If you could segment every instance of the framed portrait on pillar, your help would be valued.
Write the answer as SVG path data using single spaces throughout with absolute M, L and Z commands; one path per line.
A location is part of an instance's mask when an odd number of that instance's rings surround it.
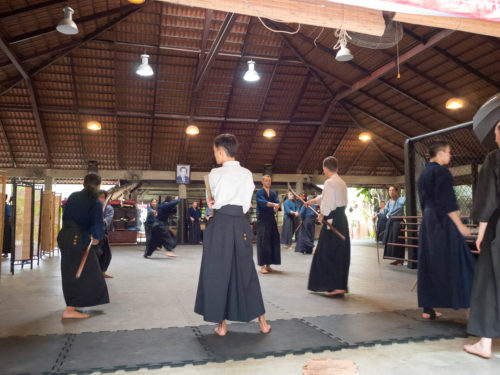
M 179 184 L 189 184 L 190 180 L 190 165 L 177 165 L 176 170 L 176 182 Z

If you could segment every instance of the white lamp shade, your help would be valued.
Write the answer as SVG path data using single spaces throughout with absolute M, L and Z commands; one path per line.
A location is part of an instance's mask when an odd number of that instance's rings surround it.
M 64 18 L 60 21 L 56 28 L 57 31 L 63 34 L 68 35 L 75 35 L 79 32 L 78 28 L 76 24 L 72 19 L 72 14 L 73 16 L 74 10 L 70 7 L 67 6 L 63 8 L 64 16 Z
M 339 50 L 336 55 L 335 59 L 338 61 L 343 62 L 349 61 L 353 59 L 353 56 L 351 52 L 346 46 L 342 45 L 341 46 Z
M 186 128 L 186 134 L 191 135 L 195 135 L 199 134 L 199 129 L 198 127 L 194 125 L 191 125 Z
M 276 133 L 274 129 L 266 129 L 265 131 L 264 129 L 263 136 L 267 138 L 272 138 L 276 136 Z
M 253 60 L 249 60 L 251 61 L 248 61 L 248 69 L 243 78 L 244 78 L 245 81 L 252 82 L 258 81 L 260 78 L 259 74 L 255 71 L 255 63 Z
M 141 56 L 142 62 L 139 66 L 136 71 L 137 74 L 141 76 L 151 76 L 154 74 L 153 70 L 149 64 L 148 62 L 149 56 L 150 55 L 144 54 L 142 55 Z
M 458 98 L 452 98 L 448 100 L 445 105 L 447 109 L 452 109 L 450 110 L 458 109 L 462 108 L 464 106 L 464 102 L 462 99 Z

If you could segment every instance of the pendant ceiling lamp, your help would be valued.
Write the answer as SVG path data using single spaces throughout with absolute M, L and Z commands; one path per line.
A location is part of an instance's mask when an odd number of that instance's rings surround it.
M 144 0 L 128 0 L 129 3 L 136 4 L 142 4 L 146 1 Z
M 445 105 L 447 109 L 449 109 L 453 110 L 462 108 L 464 106 L 464 102 L 462 99 L 458 98 L 452 98 L 448 100 Z
M 254 82 L 259 80 L 260 78 L 259 74 L 255 71 L 255 63 L 253 60 L 249 60 L 251 61 L 248 61 L 248 69 L 243 78 L 244 78 L 245 81 L 250 82 Z
M 272 129 L 267 129 L 263 132 L 263 136 L 267 138 L 272 138 L 276 136 L 276 132 Z
M 199 134 L 199 129 L 198 127 L 194 125 L 191 125 L 186 128 L 186 134 L 191 135 L 195 135 Z
M 71 7 L 67 6 L 63 8 L 64 16 L 64 18 L 60 21 L 56 28 L 57 31 L 63 34 L 68 35 L 76 35 L 79 31 L 77 26 L 75 22 L 72 20 L 72 16 L 74 12 L 74 11 Z
M 87 129 L 94 131 L 98 131 L 101 130 L 102 126 L 101 126 L 100 122 L 96 121 L 92 120 L 94 121 L 89 121 L 87 124 Z
M 146 54 L 142 54 L 141 56 L 142 62 L 137 69 L 136 72 L 138 75 L 146 77 L 152 76 L 154 74 L 153 70 L 150 65 L 149 66 L 148 60 L 150 56 Z
M 351 38 L 350 37 L 347 32 L 348 31 L 341 29 L 337 29 L 334 35 L 338 37 L 338 40 L 333 49 L 336 50 L 338 49 L 335 59 L 340 62 L 344 62 L 349 61 L 353 59 L 353 56 L 351 52 L 347 47 L 347 40 Z
M 361 134 L 360 132 L 359 138 L 361 141 L 366 142 L 370 140 L 371 140 L 371 134 L 367 132 L 362 132 Z

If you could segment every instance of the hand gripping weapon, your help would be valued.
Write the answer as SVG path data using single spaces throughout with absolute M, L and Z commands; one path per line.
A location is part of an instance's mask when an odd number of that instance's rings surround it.
M 342 240 L 346 239 L 344 235 L 337 230 L 332 224 L 327 221 L 323 219 L 321 222 L 326 225 L 338 235 Z M 306 203 L 291 187 L 290 183 L 288 183 L 288 190 L 300 201 L 304 204 Z M 319 214 L 311 207 L 307 205 L 305 206 L 312 211 L 318 218 Z

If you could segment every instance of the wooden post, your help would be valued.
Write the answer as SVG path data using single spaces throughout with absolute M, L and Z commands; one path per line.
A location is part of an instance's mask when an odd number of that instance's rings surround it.
M 0 171 L 0 243 L 2 246 L 2 251 L 3 249 L 4 230 L 5 212 L 5 207 L 6 201 L 5 197 L 6 191 L 6 183 L 7 175 L 5 171 Z M 2 256 L 0 256 L 0 277 L 1 275 Z

